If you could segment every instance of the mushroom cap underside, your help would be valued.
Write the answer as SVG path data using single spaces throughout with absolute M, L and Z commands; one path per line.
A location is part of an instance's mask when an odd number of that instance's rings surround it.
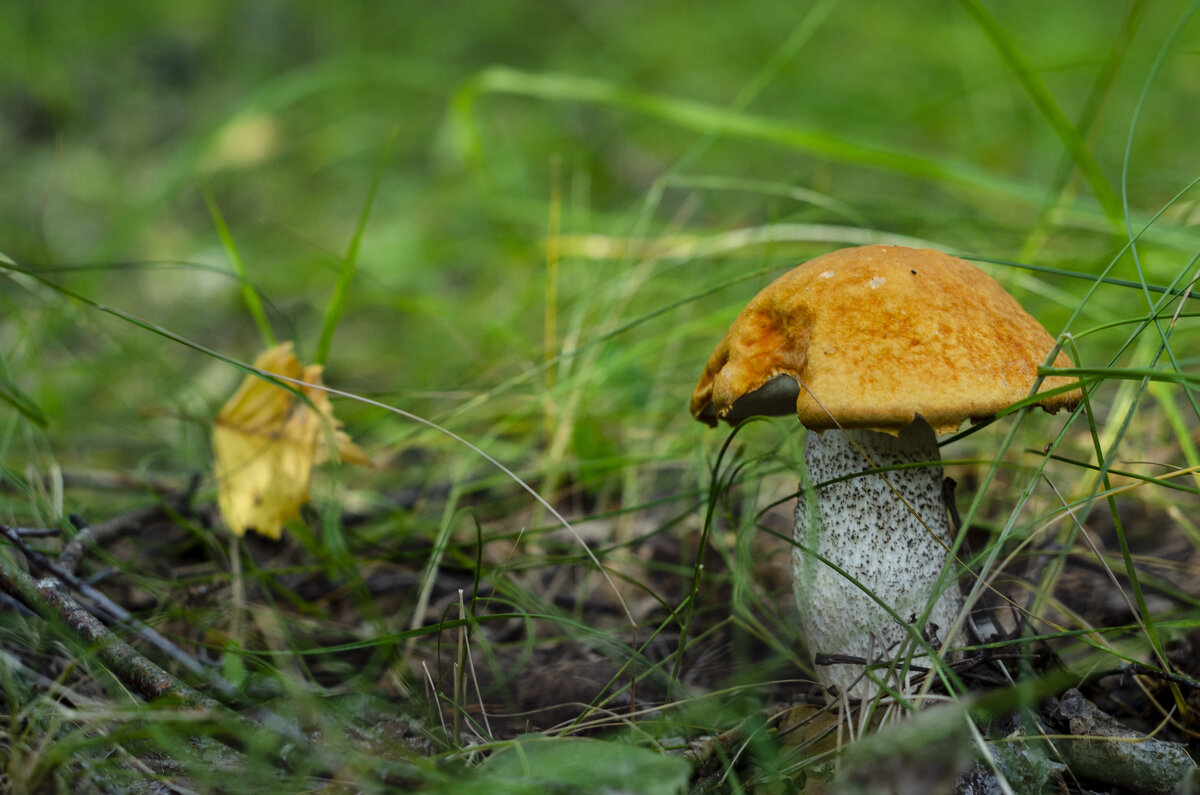
M 835 251 L 804 263 L 765 287 L 741 312 L 711 356 L 692 396 L 692 416 L 713 426 L 722 418 L 732 423 L 752 414 L 786 414 L 793 410 L 808 429 L 865 428 L 896 432 L 921 415 L 939 434 L 955 431 L 965 419 L 982 420 L 1029 395 L 1038 371 L 1055 344 L 1053 338 L 992 278 L 966 261 L 932 250 L 890 246 L 869 246 Z M 1074 407 L 1082 397 L 1077 388 L 1048 396 L 1039 404 L 1048 411 Z M 1076 380 L 1052 375 L 1044 379 L 1038 392 L 1056 389 Z M 1055 367 L 1072 367 L 1070 359 L 1061 351 L 1054 360 Z

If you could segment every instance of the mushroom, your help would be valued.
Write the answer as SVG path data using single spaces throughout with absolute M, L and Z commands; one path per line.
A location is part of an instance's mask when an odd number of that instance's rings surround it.
M 963 645 L 961 636 L 947 637 L 965 605 L 953 577 L 942 577 L 955 538 L 945 503 L 937 435 L 956 431 L 964 420 L 981 421 L 1030 394 L 1055 341 L 1003 288 L 974 265 L 934 250 L 878 245 L 835 251 L 802 264 L 767 286 L 742 310 L 710 358 L 690 400 L 693 417 L 715 427 L 719 418 L 734 424 L 749 416 L 795 413 L 807 430 L 804 462 L 816 505 L 809 506 L 803 482 L 795 512 L 794 589 L 803 633 L 813 653 L 845 655 L 872 663 L 901 657 L 912 630 L 895 620 L 913 623 L 928 612 L 922 631 L 931 644 Z M 840 663 L 817 667 L 820 680 L 849 696 L 866 698 L 877 692 L 860 664 Z M 1046 396 L 1039 404 L 1048 412 L 1074 407 L 1082 397 L 1077 389 Z M 1070 378 L 1049 376 L 1038 391 L 1052 390 L 1073 382 Z M 1059 352 L 1053 365 L 1070 368 L 1070 358 Z

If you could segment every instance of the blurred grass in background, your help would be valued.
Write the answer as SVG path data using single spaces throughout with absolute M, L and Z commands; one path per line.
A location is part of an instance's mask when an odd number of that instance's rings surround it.
M 71 286 L 224 352 L 249 359 L 258 342 L 197 186 L 210 184 L 256 286 L 275 308 L 278 333 L 310 347 L 379 159 L 397 136 L 362 246 L 350 306 L 329 364 L 331 382 L 395 399 L 430 417 L 527 369 L 544 350 L 545 239 L 556 172 L 562 197 L 562 236 L 635 236 L 636 242 L 787 224 L 838 224 L 918 237 L 964 253 L 1097 272 L 1121 243 L 1053 130 L 974 19 L 953 3 L 824 3 L 796 10 L 766 3 L 738 9 L 684 5 L 476 3 L 446 5 L 209 4 L 188 9 L 125 2 L 100 6 L 14 6 L 7 11 L 0 78 L 3 251 L 21 264 L 82 270 L 61 275 Z M 1135 102 L 1145 100 L 1129 163 L 1130 210 L 1139 220 L 1160 209 L 1188 181 L 1199 89 L 1190 27 L 1144 97 L 1141 86 L 1182 5 L 1112 3 L 996 8 L 996 17 L 1067 119 L 1090 121 L 1082 132 L 1111 190 L 1117 190 Z M 86 342 L 58 305 L 9 306 L 38 341 L 8 354 L 22 384 L 75 439 L 108 411 L 136 408 L 139 385 L 163 399 L 156 373 L 191 396 L 222 396 L 235 374 L 105 319 Z M 679 406 L 709 345 L 742 301 L 774 273 L 681 307 L 622 335 L 600 355 L 638 388 L 590 388 L 591 419 L 613 426 L 691 429 Z M 781 267 L 837 244 L 791 229 L 784 239 L 703 258 L 682 257 L 647 268 L 624 317 L 633 318 L 752 270 Z M 598 318 L 640 257 L 638 246 L 564 247 L 559 272 L 559 336 L 587 340 L 613 318 Z M 1060 278 L 1043 287 L 1018 272 L 1002 278 L 1054 332 L 1080 287 Z M 823 150 L 721 130 L 722 114 L 829 139 Z M 1189 245 L 1190 198 L 1152 229 L 1166 244 Z M 503 400 L 507 423 L 544 410 L 533 379 Z M 900 153 L 929 176 L 861 163 L 860 149 Z M 672 120 L 670 103 L 697 103 L 712 112 L 687 125 Z M 616 95 L 610 102 L 572 101 L 594 83 Z M 1175 265 L 1147 256 L 1150 281 L 1165 279 Z M 536 95 L 545 75 L 565 75 L 554 98 Z M 94 366 L 135 355 L 146 358 L 133 379 L 130 367 Z M 496 64 L 517 70 L 504 81 L 476 77 Z M 826 199 L 814 204 L 794 189 L 815 191 Z M 453 135 L 469 120 L 473 139 Z
M 1164 284 L 1187 278 L 1200 209 L 1191 193 L 1172 201 L 1197 175 L 1195 142 L 1200 136 L 1200 30 L 1184 2 L 1002 3 L 845 1 L 803 4 L 575 3 L 114 3 L 6 4 L 0 35 L 0 252 L 52 282 L 246 362 L 263 346 L 202 194 L 210 189 L 279 339 L 295 339 L 302 358 L 314 355 L 324 314 L 381 164 L 383 169 L 326 369 L 326 383 L 438 421 L 512 467 L 572 517 L 633 514 L 655 500 L 673 501 L 683 519 L 657 528 L 694 535 L 710 463 L 722 439 L 688 417 L 685 403 L 710 349 L 748 297 L 795 262 L 845 244 L 920 241 L 964 255 L 1100 275 L 1135 233 L 1141 235 L 1137 259 L 1122 255 L 1108 276 Z M 15 484 L 60 467 L 185 476 L 210 472 L 206 424 L 242 375 L 229 366 L 33 282 L 8 280 L 0 296 L 0 347 L 6 383 L 46 417 L 44 431 L 6 408 L 0 452 Z M 340 400 L 337 411 L 380 469 L 337 473 L 339 506 L 375 517 L 363 539 L 466 531 L 458 500 L 486 491 L 472 506 L 488 531 L 504 537 L 545 521 L 529 498 L 480 458 L 422 427 L 367 406 Z M 1105 285 L 1084 305 L 1087 279 L 984 264 L 1055 335 L 1077 310 L 1072 332 L 1147 311 L 1140 290 Z M 70 511 L 103 515 L 114 508 L 90 494 L 57 500 L 31 485 L 5 495 L 4 522 L 57 526 Z M 1126 342 L 1127 327 L 1088 336 L 1079 364 L 1104 368 Z M 782 425 L 746 431 L 752 452 L 796 456 Z M 1194 370 L 1195 332 L 1181 330 L 1172 345 Z M 1144 365 L 1157 339 L 1128 352 L 1121 366 Z M 1157 445 L 1197 418 L 1146 431 Z M 729 545 L 748 567 L 752 556 L 745 540 Z M 794 478 L 788 466 L 763 494 Z M 751 586 L 735 577 L 733 600 Z
M 847 223 L 846 215 L 777 193 L 793 187 L 814 190 L 852 209 L 873 229 L 925 238 L 966 253 L 1008 258 L 1020 253 L 1066 182 L 1084 194 L 1065 207 L 1066 221 L 1033 253 L 1058 265 L 1092 272 L 1114 250 L 1101 211 L 1077 176 L 1064 179 L 1064 146 L 974 20 L 954 4 L 823 3 L 802 10 L 761 3 L 739 10 L 684 5 L 479 3 L 430 8 L 405 5 L 208 4 L 187 10 L 124 2 L 105 6 L 13 7 L 3 30 L 4 251 L 21 263 L 105 266 L 73 277 L 103 300 L 115 292 L 149 316 L 224 349 L 253 340 L 234 282 L 187 265 L 227 266 L 196 186 L 209 181 L 255 282 L 305 340 L 362 208 L 371 174 L 393 133 L 398 139 L 363 246 L 353 306 L 338 347 L 356 363 L 331 362 L 380 388 L 455 389 L 487 383 L 541 348 L 545 234 L 554 163 L 561 160 L 564 234 L 704 234 L 769 223 Z M 1134 103 L 1180 4 L 1111 4 L 997 9 L 998 19 L 1068 119 L 1095 118 L 1085 136 L 1112 189 L 1117 185 Z M 1129 194 L 1139 217 L 1157 210 L 1183 185 L 1199 88 L 1185 37 L 1148 93 L 1132 153 Z M 483 69 L 499 64 L 530 73 L 513 75 L 506 89 L 478 93 L 471 108 L 478 149 L 464 153 L 452 135 L 451 100 Z M 778 253 L 737 251 L 738 264 L 682 263 L 687 278 L 652 279 L 651 288 L 679 297 L 753 264 L 787 263 L 806 250 Z M 781 128 L 830 136 L 829 153 L 721 133 L 718 115 L 732 107 Z M 631 257 L 579 258 L 567 253 L 562 265 L 563 311 L 578 303 L 577 286 L 618 282 Z M 649 97 L 643 102 L 573 102 L 570 81 L 552 101 L 527 94 L 545 73 L 568 75 Z M 854 162 L 858 143 L 942 165 L 948 176 L 926 179 Z M 704 132 L 662 118 L 669 102 L 697 102 L 715 111 Z M 726 190 L 670 186 L 672 177 L 728 179 Z M 678 318 L 665 317 L 637 336 L 678 327 Z M 734 179 L 772 183 L 742 189 Z M 732 311 L 736 297 L 715 297 Z

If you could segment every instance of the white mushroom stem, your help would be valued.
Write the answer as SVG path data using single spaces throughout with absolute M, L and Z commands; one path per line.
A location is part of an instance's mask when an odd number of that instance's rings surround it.
M 916 665 L 928 666 L 928 660 L 911 641 L 911 629 L 901 625 L 857 585 L 804 550 L 811 549 L 852 577 L 895 611 L 907 623 L 925 613 L 954 538 L 943 496 L 943 473 L 940 465 L 872 472 L 878 468 L 940 460 L 935 432 L 919 417 L 897 436 L 870 430 L 808 432 L 804 459 L 812 485 L 869 472 L 817 488 L 815 510 L 810 513 L 803 484 L 795 518 L 794 585 L 805 638 L 814 654 L 837 654 L 863 658 L 870 662 L 902 658 L 917 648 Z M 964 603 L 958 586 L 948 576 L 946 588 L 930 612 L 923 632 L 935 648 L 954 624 Z M 816 667 L 820 680 L 853 697 L 869 698 L 879 691 L 865 676 L 862 664 L 836 664 Z M 875 670 L 875 676 L 889 676 L 886 666 Z M 893 685 L 907 690 L 907 682 L 892 681 Z

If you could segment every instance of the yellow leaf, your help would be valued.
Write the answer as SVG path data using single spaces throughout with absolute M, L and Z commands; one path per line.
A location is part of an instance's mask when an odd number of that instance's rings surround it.
M 312 386 L 295 387 L 304 397 L 250 373 L 222 409 L 214 426 L 213 441 L 219 505 L 226 524 L 235 535 L 242 536 L 248 528 L 272 539 L 279 539 L 284 522 L 299 516 L 300 507 L 308 501 L 312 467 L 335 454 L 342 461 L 370 466 L 370 461 L 340 428 L 341 423 L 334 418 L 327 393 Z M 301 366 L 288 342 L 273 347 L 260 354 L 253 364 L 257 369 L 320 386 L 322 382 L 321 365 Z

